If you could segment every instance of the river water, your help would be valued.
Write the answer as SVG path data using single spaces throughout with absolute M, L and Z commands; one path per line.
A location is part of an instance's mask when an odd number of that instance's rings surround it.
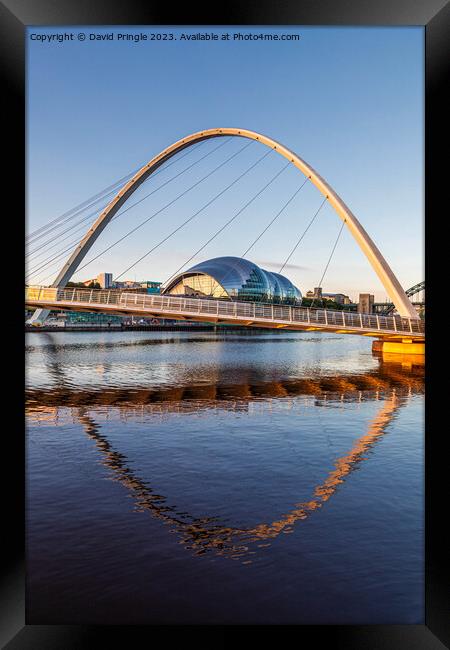
M 310 332 L 68 332 L 27 334 L 26 352 L 27 386 L 27 619 L 29 624 L 171 624 L 175 623 L 246 624 L 400 624 L 424 623 L 424 366 L 421 357 L 374 357 L 367 337 Z

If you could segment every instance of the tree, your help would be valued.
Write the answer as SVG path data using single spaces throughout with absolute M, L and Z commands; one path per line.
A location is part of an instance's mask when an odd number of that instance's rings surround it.
M 70 281 L 66 284 L 66 288 L 86 288 L 84 284 L 81 282 L 70 282 Z

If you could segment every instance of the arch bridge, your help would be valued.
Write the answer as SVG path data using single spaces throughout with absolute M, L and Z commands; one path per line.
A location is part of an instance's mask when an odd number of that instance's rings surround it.
M 417 344 L 423 342 L 425 334 L 424 322 L 416 318 L 403 318 L 399 316 L 382 316 L 293 306 L 211 299 L 190 298 L 167 295 L 152 295 L 140 293 L 121 292 L 116 290 L 107 291 L 83 289 L 64 289 L 40 287 L 27 287 L 25 294 L 25 303 L 30 308 L 111 313 L 119 315 L 131 315 L 149 318 L 152 317 L 222 324 L 236 324 L 249 327 L 306 331 L 320 331 L 362 335 L 380 338 L 386 342 L 401 343 L 410 347 L 403 347 L 403 352 L 423 354 L 423 347 Z
M 401 318 L 408 320 L 409 334 L 413 335 L 422 327 L 420 323 L 410 324 L 419 319 L 416 311 L 399 281 L 377 247 L 354 214 L 328 183 L 306 162 L 294 152 L 272 138 L 250 130 L 234 128 L 218 128 L 200 131 L 187 136 L 169 146 L 138 170 L 109 203 L 83 237 L 62 268 L 51 287 L 59 290 L 65 287 L 100 234 L 124 204 L 143 182 L 169 159 L 179 152 L 203 140 L 227 136 L 245 138 L 259 142 L 278 153 L 305 175 L 331 205 L 339 217 L 347 227 L 379 278 Z M 217 310 L 217 315 L 227 318 L 239 318 L 230 313 L 224 314 L 223 309 L 255 310 L 255 317 L 239 315 L 244 324 L 266 322 L 265 317 L 257 317 L 258 304 L 245 306 L 239 305 L 226 306 L 219 304 L 213 305 L 214 301 L 207 301 L 208 307 L 200 305 L 200 312 L 205 309 Z M 379 333 L 386 331 L 394 337 L 398 336 L 397 326 L 403 327 L 398 320 L 390 322 L 389 329 L 374 327 L 367 321 L 365 327 L 358 326 L 357 320 L 347 325 L 345 319 L 350 318 L 348 314 L 341 315 L 341 327 L 346 333 L 355 327 L 361 333 L 368 334 L 376 329 Z M 174 318 L 178 316 L 185 318 L 190 316 L 189 310 L 179 308 L 172 311 L 162 301 L 159 309 L 152 303 L 150 311 L 145 307 L 140 308 L 145 311 Z M 28 299 L 28 305 L 39 307 L 33 317 L 34 322 L 43 322 L 49 313 L 47 304 L 53 303 L 44 299 L 37 301 Z M 326 322 L 307 325 L 322 328 L 329 328 L 328 317 L 338 319 L 337 313 L 326 314 L 326 310 L 317 310 L 316 315 L 317 319 L 323 318 Z M 274 319 L 273 323 L 282 326 L 290 327 L 283 317 L 281 321 Z M 58 294 L 57 303 L 63 308 L 62 294 Z M 112 307 L 102 303 L 102 310 L 109 311 Z M 303 309 L 306 318 L 311 319 L 311 313 Z M 122 309 L 130 306 L 119 302 Z M 199 312 L 197 321 L 205 315 Z M 73 300 L 71 309 L 75 308 Z

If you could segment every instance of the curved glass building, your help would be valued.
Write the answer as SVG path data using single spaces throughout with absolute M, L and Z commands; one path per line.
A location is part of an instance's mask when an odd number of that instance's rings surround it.
M 243 258 L 227 256 L 212 259 L 200 263 L 174 277 L 162 290 L 163 294 L 191 296 L 203 298 L 230 299 L 232 300 L 301 305 L 302 295 L 298 288 L 286 277 L 277 273 L 267 271 L 261 268 L 256 264 Z

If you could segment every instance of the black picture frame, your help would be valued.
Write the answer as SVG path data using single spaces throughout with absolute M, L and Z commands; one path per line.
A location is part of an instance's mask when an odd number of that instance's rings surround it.
M 426 113 L 425 138 L 425 236 L 428 248 L 433 244 L 433 255 L 426 255 L 426 273 L 428 288 L 428 331 L 432 333 L 439 291 L 433 282 L 433 263 L 441 254 L 445 260 L 445 243 L 434 237 L 432 231 L 439 216 L 438 201 L 446 186 L 440 159 L 444 160 L 446 104 L 444 98 L 448 53 L 450 7 L 445 0 L 324 0 L 279 3 L 262 1 L 243 5 L 232 3 L 206 11 L 189 4 L 175 15 L 170 7 L 149 2 L 108 0 L 70 2 L 65 0 L 4 0 L 0 6 L 2 87 L 6 112 L 3 122 L 3 136 L 7 132 L 12 135 L 12 146 L 3 150 L 8 163 L 4 191 L 16 199 L 13 210 L 8 216 L 13 225 L 4 235 L 13 240 L 7 247 L 17 244 L 16 261 L 20 262 L 23 252 L 24 230 L 23 212 L 17 197 L 24 195 L 25 95 L 25 28 L 30 25 L 271 25 L 356 25 L 386 26 L 420 25 L 425 27 Z M 436 649 L 450 646 L 450 604 L 448 584 L 448 551 L 445 534 L 447 523 L 447 462 L 443 446 L 445 429 L 439 422 L 436 414 L 439 405 L 445 404 L 444 387 L 434 380 L 436 360 L 446 350 L 438 349 L 438 334 L 427 339 L 426 465 L 425 472 L 426 516 L 426 608 L 424 625 L 334 626 L 300 626 L 294 630 L 299 643 L 308 643 L 308 647 L 329 646 L 338 649 Z M 5 462 L 12 470 L 5 489 L 3 523 L 8 522 L 7 534 L 3 534 L 3 567 L 0 593 L 1 603 L 0 641 L 7 650 L 98 647 L 106 644 L 109 635 L 126 647 L 135 647 L 134 634 L 148 631 L 148 644 L 154 640 L 153 631 L 143 627 L 99 626 L 49 626 L 27 625 L 25 617 L 25 550 L 24 533 L 25 485 L 23 472 L 25 457 L 23 426 L 20 415 L 23 411 L 23 367 L 17 360 L 3 369 L 9 373 L 16 366 L 15 382 L 9 381 L 12 403 L 17 400 L 17 426 L 4 427 Z M 198 646 L 218 644 L 230 634 L 231 628 L 204 628 L 200 630 L 179 626 L 164 631 L 166 644 L 172 635 L 184 638 L 192 632 Z M 18 358 L 22 347 L 23 316 L 22 285 L 19 271 L 17 285 L 7 303 L 7 312 L 17 314 L 17 323 L 8 321 L 5 335 L 16 337 Z M 281 629 L 263 629 L 268 641 L 273 633 L 279 644 Z M 256 631 L 239 628 L 239 637 Z

